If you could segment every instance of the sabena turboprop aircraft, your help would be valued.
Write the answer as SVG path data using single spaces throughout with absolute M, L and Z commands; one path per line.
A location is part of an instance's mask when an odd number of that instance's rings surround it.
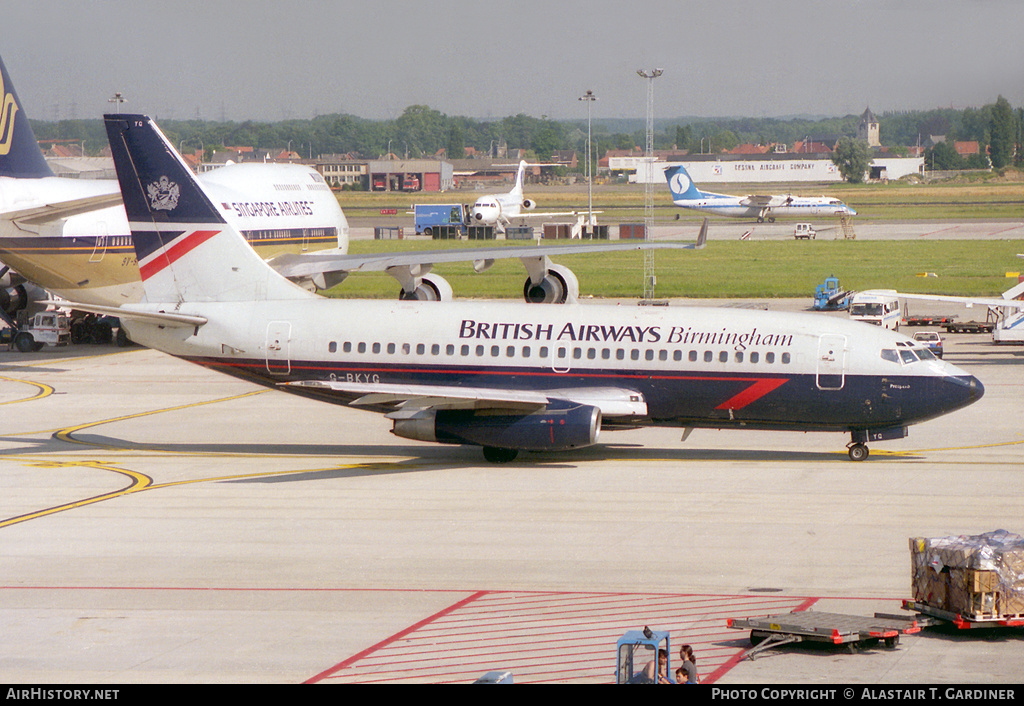
M 787 195 L 758 195 L 734 196 L 702 191 L 695 185 L 683 165 L 674 165 L 664 169 L 674 205 L 711 214 L 741 218 L 756 218 L 758 223 L 765 221 L 773 222 L 777 216 L 857 215 L 855 211 L 838 199 L 831 197 L 806 197 Z
M 596 444 L 600 431 L 652 425 L 846 432 L 851 435 L 850 458 L 861 461 L 868 455 L 866 441 L 904 437 L 908 425 L 952 412 L 980 398 L 984 390 L 978 379 L 935 357 L 903 335 L 857 322 L 807 313 L 775 313 L 734 309 L 592 305 L 542 306 L 504 303 L 340 300 L 320 297 L 281 277 L 251 250 L 197 181 L 154 123 L 145 115 L 107 115 L 105 121 L 146 295 L 143 303 L 85 309 L 116 314 L 142 344 L 223 373 L 299 395 L 386 414 L 400 438 L 480 446 L 489 461 L 511 461 L 521 450 L 562 451 Z

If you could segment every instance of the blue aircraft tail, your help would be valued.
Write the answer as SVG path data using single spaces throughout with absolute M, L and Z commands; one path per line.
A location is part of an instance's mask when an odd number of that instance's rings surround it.
M 666 168 L 665 175 L 673 200 L 689 199 L 699 199 L 704 197 L 704 193 L 699 190 L 694 184 L 686 169 L 681 165 L 676 165 Z
M 0 176 L 19 178 L 39 178 L 55 176 L 46 162 L 39 147 L 27 116 L 22 107 L 6 68 L 0 59 Z
M 256 254 L 236 229 L 227 223 L 180 156 L 151 119 L 144 115 L 115 114 L 103 116 L 137 257 L 141 278 L 148 302 L 244 301 L 305 298 L 311 295 L 279 275 Z

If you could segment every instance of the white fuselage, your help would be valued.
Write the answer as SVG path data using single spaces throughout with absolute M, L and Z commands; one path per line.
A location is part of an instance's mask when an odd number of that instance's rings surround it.
M 573 391 L 612 388 L 637 394 L 646 412 L 630 414 L 639 423 L 721 427 L 735 426 L 834 431 L 906 425 L 959 408 L 982 394 L 979 383 L 961 370 L 923 352 L 905 337 L 876 327 L 818 314 L 788 314 L 680 307 L 652 309 L 600 305 L 556 306 L 498 303 L 351 302 L 314 298 L 302 302 L 184 303 L 175 311 L 207 317 L 208 323 L 195 329 L 167 328 L 132 321 L 128 324 L 133 340 L 223 372 L 271 386 L 308 381 L 387 385 L 465 386 L 490 389 L 566 391 L 562 396 L 573 400 Z M 360 395 L 342 392 L 327 400 L 347 404 Z M 303 395 L 303 389 L 284 386 L 277 388 Z M 169 310 L 167 305 L 142 305 L 146 308 Z

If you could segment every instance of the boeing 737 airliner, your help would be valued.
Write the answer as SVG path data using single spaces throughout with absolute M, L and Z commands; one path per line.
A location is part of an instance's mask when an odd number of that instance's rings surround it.
M 850 434 L 849 457 L 866 459 L 868 441 L 904 437 L 907 426 L 949 413 L 980 399 L 984 388 L 976 378 L 936 357 L 904 336 L 877 327 L 816 314 L 775 313 L 735 309 L 570 305 L 540 307 L 523 303 L 345 301 L 321 298 L 287 281 L 256 256 L 208 196 L 155 124 L 145 115 L 107 115 L 105 121 L 145 290 L 144 303 L 92 310 L 119 315 L 137 342 L 214 370 L 292 393 L 387 414 L 397 436 L 428 441 L 482 446 L 489 461 L 509 461 L 521 450 L 566 450 L 595 444 L 601 431 L 650 425 L 844 432 Z
M 719 215 L 740 218 L 755 218 L 759 223 L 765 220 L 774 222 L 776 215 L 804 217 L 823 215 L 842 215 L 855 216 L 856 212 L 838 199 L 826 196 L 816 197 L 806 197 L 787 195 L 760 195 L 734 196 L 702 191 L 695 185 L 683 165 L 676 165 L 666 168 L 665 173 L 674 204 L 681 207 Z

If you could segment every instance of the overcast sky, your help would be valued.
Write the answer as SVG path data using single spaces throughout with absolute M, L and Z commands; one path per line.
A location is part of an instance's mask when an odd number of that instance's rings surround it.
M 536 117 L 586 118 L 586 106 L 577 99 L 589 89 L 597 95 L 593 117 L 643 118 L 646 113 L 646 82 L 636 75 L 637 69 L 665 69 L 655 83 L 655 114 L 659 119 L 684 115 L 778 117 L 802 114 L 827 116 L 944 107 L 981 107 L 1003 94 L 1015 108 L 1024 103 L 1024 0 L 538 0 L 415 2 L 392 0 L 204 0 L 149 0 L 76 2 L 0 0 L 0 52 L 27 113 L 36 119 L 94 118 L 111 108 L 106 100 L 119 90 L 128 98 L 124 110 L 177 119 L 277 120 L 343 112 L 374 119 L 397 118 L 407 105 L 424 104 L 449 115 L 495 118 L 522 113 Z

